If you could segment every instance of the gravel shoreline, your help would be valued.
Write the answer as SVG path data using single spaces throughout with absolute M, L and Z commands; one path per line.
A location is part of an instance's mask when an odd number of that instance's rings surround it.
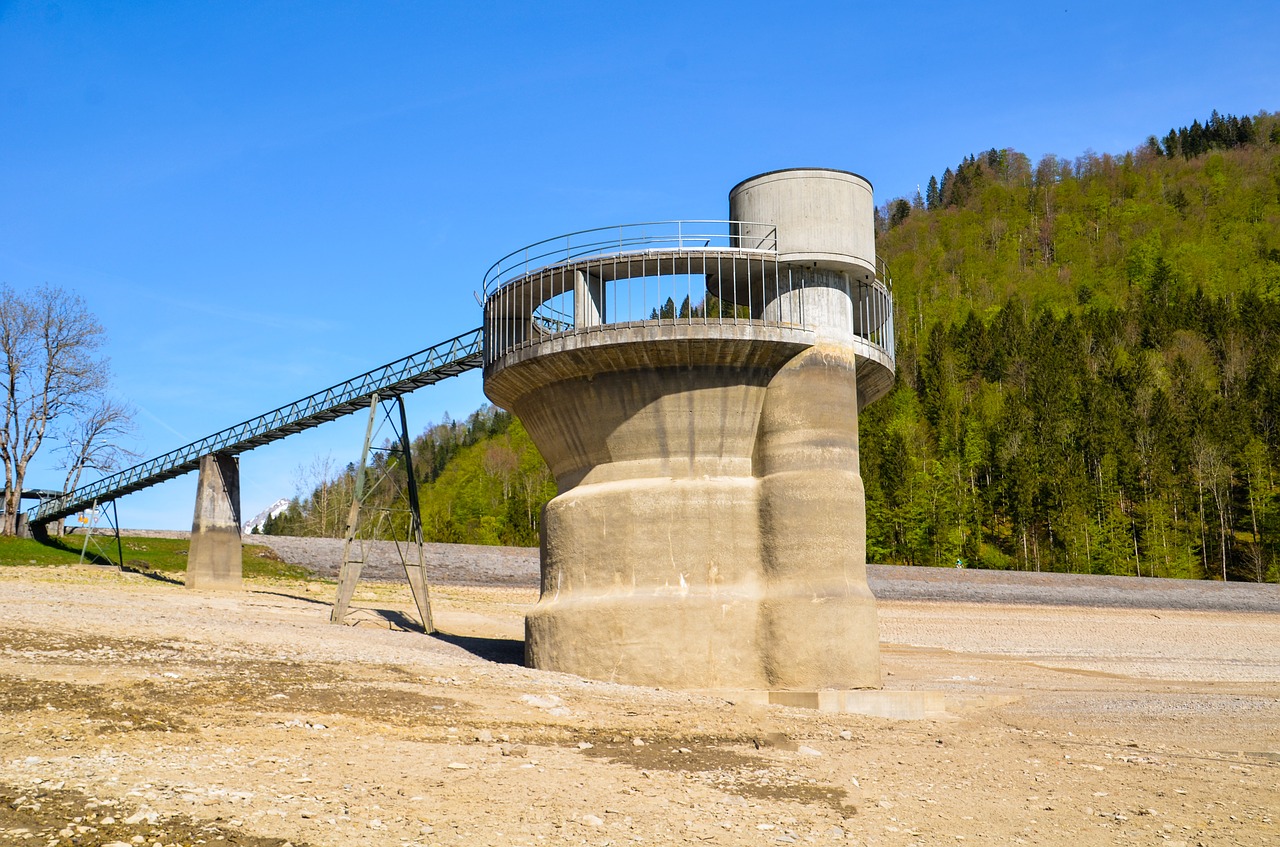
M 879 599 L 996 604 L 1280 613 L 1280 585 L 1031 572 L 869 565 L 867 582 Z M 429 578 L 433 583 L 472 586 L 538 587 L 539 573 L 538 549 L 471 545 L 427 544 L 424 549 Z M 269 547 L 285 561 L 307 568 L 320 577 L 336 578 L 342 551 L 342 539 L 252 536 L 245 541 Z M 368 547 L 361 579 L 376 582 L 400 582 L 405 577 L 393 542 L 372 542 Z

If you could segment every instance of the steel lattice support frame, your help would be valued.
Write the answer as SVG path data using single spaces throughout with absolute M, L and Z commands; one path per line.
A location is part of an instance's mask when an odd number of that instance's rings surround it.
M 79 559 L 79 565 L 84 564 L 89 544 L 93 541 L 96 551 L 109 561 L 109 557 L 95 538 L 94 530 L 96 529 L 99 512 L 98 504 L 94 502 L 90 509 L 90 517 L 86 526 L 86 533 Z M 118 512 L 116 508 L 116 504 L 113 499 L 109 504 L 112 512 L 108 517 L 105 504 L 102 508 L 101 514 L 112 530 L 116 543 L 119 566 L 122 570 L 124 565 L 121 536 L 119 530 Z
M 425 632 L 429 634 L 434 631 L 425 561 L 422 522 L 406 412 L 401 395 L 383 399 L 376 391 L 369 400 L 369 416 L 354 485 L 353 498 L 347 521 L 338 588 L 330 619 L 332 623 L 343 623 L 361 573 L 369 543 L 376 540 L 382 528 L 389 526 Z M 408 536 L 402 545 L 389 509 L 370 509 L 367 504 L 375 491 L 386 481 L 392 470 L 391 462 L 386 463 L 381 476 L 368 485 L 369 454 L 373 447 L 380 412 L 393 434 L 396 447 L 389 448 L 389 453 L 398 453 L 406 474 L 406 495 L 409 517 Z M 389 407 L 393 399 L 398 413 L 394 415 Z M 416 548 L 416 564 L 408 559 Z

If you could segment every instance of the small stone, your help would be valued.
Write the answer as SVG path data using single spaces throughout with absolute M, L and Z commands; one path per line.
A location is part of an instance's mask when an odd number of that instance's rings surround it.
M 503 746 L 502 751 L 503 755 L 512 757 L 521 758 L 527 757 L 528 753 L 528 749 L 525 745 L 517 744 L 518 745 Z
M 795 751 L 801 755 L 810 756 L 822 756 L 823 754 L 816 749 L 806 746 L 799 746 Z
M 585 741 L 581 741 L 577 743 L 577 748 L 581 750 L 592 749 L 594 745 L 592 743 Z
M 852 740 L 853 736 L 852 732 L 848 730 L 844 730 L 839 733 L 839 737 L 843 740 Z
M 492 732 L 488 730 L 480 730 L 475 735 L 475 741 L 482 743 L 491 743 L 495 740 Z
M 538 695 L 526 694 L 521 696 L 521 701 L 536 708 L 551 709 L 561 706 L 563 703 L 562 699 L 556 695 L 552 694 Z
M 842 839 L 846 836 L 843 828 L 836 826 L 831 826 L 825 833 L 827 837 L 834 839 Z
M 637 737 L 633 738 L 631 744 L 636 747 L 643 747 L 647 743 L 642 739 Z
M 593 814 L 588 814 L 583 816 L 582 821 L 586 824 L 593 827 L 598 827 L 603 825 L 605 821 Z
M 447 769 L 460 770 L 470 769 L 470 766 L 464 763 L 456 762 L 452 762 L 447 765 Z

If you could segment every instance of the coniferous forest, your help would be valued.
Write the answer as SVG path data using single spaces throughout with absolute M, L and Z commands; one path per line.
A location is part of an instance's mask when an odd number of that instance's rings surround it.
M 1280 115 L 1223 116 L 1217 114 L 1152 137 L 1131 152 L 1038 160 L 1007 148 L 975 153 L 928 180 L 925 192 L 885 203 L 877 213 L 877 250 L 892 270 L 897 332 L 897 386 L 861 415 L 861 465 L 867 492 L 869 562 L 1263 581 L 1280 579 L 1280 204 Z M 465 422 L 431 426 L 414 444 L 428 540 L 534 545 L 541 505 L 554 494 L 554 482 L 516 419 L 488 408 Z M 316 475 L 315 486 L 266 529 L 271 533 L 342 534 L 342 521 L 317 519 L 328 487 L 344 516 L 354 467 Z

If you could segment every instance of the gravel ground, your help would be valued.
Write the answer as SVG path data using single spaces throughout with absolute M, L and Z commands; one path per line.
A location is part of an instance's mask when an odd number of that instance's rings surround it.
M 1077 607 L 880 599 L 882 665 L 886 689 L 944 691 L 948 714 L 917 722 L 742 705 L 719 698 L 585 680 L 518 666 L 522 616 L 538 593 L 531 585 L 434 585 L 438 636 L 386 628 L 413 608 L 404 583 L 365 581 L 357 588 L 349 627 L 327 623 L 333 583 L 249 580 L 244 592 L 198 592 L 144 575 L 69 568 L 0 568 L 0 830 L 0 844 L 39 847 L 230 844 L 264 847 L 630 845 L 856 844 L 860 847 L 978 844 L 1099 845 L 1274 845 L 1280 826 L 1280 616 L 1271 612 Z M 974 586 L 971 576 L 938 571 L 945 584 Z
M 472 545 L 431 544 L 424 545 L 424 555 L 431 584 L 514 586 L 537 587 L 539 580 L 539 562 L 537 549 Z M 343 539 L 305 538 L 278 536 L 247 536 L 246 542 L 266 545 L 288 563 L 304 566 L 321 578 L 337 578 L 344 545 Z M 366 542 L 361 579 L 377 582 L 399 582 L 405 579 L 402 561 L 395 542 Z
M 868 582 L 878 599 L 1055 606 L 1280 612 L 1280 586 L 1260 584 L 943 568 L 919 568 L 873 565 L 868 567 Z M 462 585 L 502 585 L 537 588 L 539 577 L 538 549 L 464 545 L 427 544 L 424 551 L 431 583 Z M 342 554 L 342 540 L 272 536 L 256 536 L 245 539 L 271 548 L 287 562 L 304 566 L 320 577 L 336 578 Z M 373 581 L 401 581 L 405 578 L 394 543 L 373 541 L 368 548 L 361 579 Z

